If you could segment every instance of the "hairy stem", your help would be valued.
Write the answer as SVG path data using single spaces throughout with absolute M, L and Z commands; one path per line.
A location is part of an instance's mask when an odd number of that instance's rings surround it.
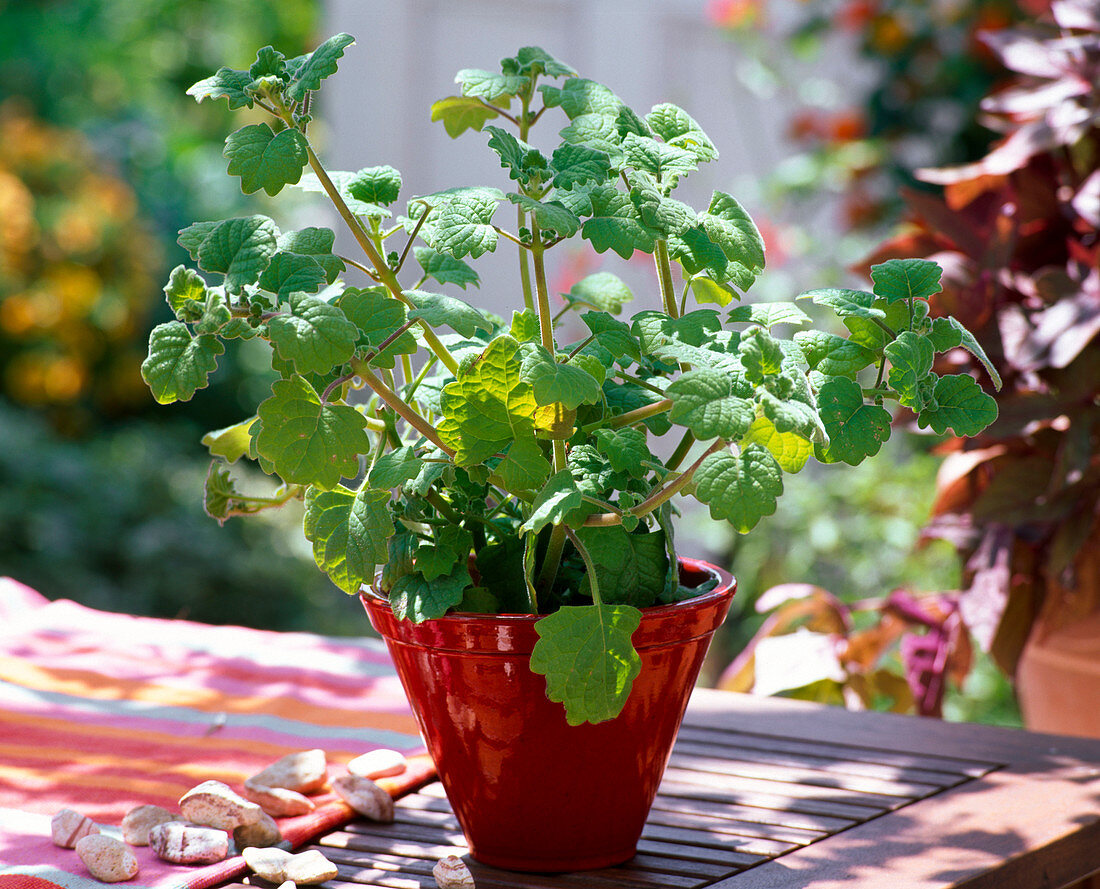
M 454 456 L 455 452 L 442 441 L 437 430 L 424 418 L 403 400 L 380 378 L 372 372 L 368 365 L 358 360 L 353 360 L 353 367 L 357 375 L 361 377 L 388 407 L 392 409 L 429 441 L 450 456 Z
M 675 318 L 680 316 L 675 293 L 667 247 L 667 242 L 663 240 L 657 240 L 654 255 L 654 260 L 660 283 L 660 288 L 663 308 L 670 317 Z

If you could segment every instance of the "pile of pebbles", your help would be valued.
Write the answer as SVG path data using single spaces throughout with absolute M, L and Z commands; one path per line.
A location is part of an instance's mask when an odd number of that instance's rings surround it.
M 338 876 L 336 867 L 317 850 L 296 854 L 288 852 L 275 818 L 306 814 L 317 807 L 310 797 L 328 786 L 327 757 L 322 749 L 291 753 L 245 780 L 240 794 L 221 781 L 206 780 L 180 797 L 178 814 L 154 805 L 142 805 L 128 812 L 121 824 L 122 840 L 100 832 L 100 826 L 84 815 L 67 807 L 54 814 L 51 824 L 54 845 L 75 850 L 91 876 L 105 883 L 123 882 L 138 876 L 139 864 L 131 846 L 149 846 L 160 859 L 174 864 L 207 865 L 241 853 L 252 872 L 287 889 L 300 885 L 315 885 Z M 378 822 L 393 822 L 393 799 L 374 779 L 399 775 L 407 769 L 404 756 L 396 751 L 379 749 L 359 756 L 347 763 L 347 774 L 332 779 L 331 789 L 360 815 Z M 443 889 L 474 886 L 467 869 L 465 882 L 453 882 L 450 872 L 436 880 Z

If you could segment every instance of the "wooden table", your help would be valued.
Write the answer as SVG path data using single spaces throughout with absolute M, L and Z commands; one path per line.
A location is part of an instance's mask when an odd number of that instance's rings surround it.
M 469 863 L 480 889 L 579 887 L 717 887 L 738 889 L 966 887 L 970 889 L 1057 889 L 1100 870 L 1100 742 L 876 713 L 855 713 L 808 704 L 701 690 L 695 694 L 636 857 L 621 867 L 586 873 L 549 876 L 513 874 Z M 318 840 L 315 846 L 339 866 L 340 877 L 326 886 L 435 887 L 430 868 L 444 854 L 464 854 L 463 840 L 438 783 L 402 800 L 392 826 L 357 821 Z

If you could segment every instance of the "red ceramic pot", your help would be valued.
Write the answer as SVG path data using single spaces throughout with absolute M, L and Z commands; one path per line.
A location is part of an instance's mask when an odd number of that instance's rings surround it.
M 530 672 L 529 657 L 537 640 L 535 615 L 457 614 L 416 624 L 395 618 L 386 599 L 376 592 L 361 595 L 372 624 L 385 639 L 442 782 L 475 859 L 491 866 L 531 872 L 561 872 L 610 866 L 632 858 L 712 635 L 725 617 L 736 586 L 732 575 L 702 561 L 681 559 L 681 581 L 690 587 L 717 576 L 717 589 L 679 604 L 647 608 L 632 639 L 643 663 L 624 710 L 617 718 L 600 724 L 567 725 L 562 705 L 547 700 L 544 677 Z

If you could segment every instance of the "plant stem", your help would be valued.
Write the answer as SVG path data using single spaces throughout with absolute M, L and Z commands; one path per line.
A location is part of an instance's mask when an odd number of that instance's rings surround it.
M 686 430 L 680 442 L 667 462 L 667 468 L 671 471 L 676 470 L 686 457 L 692 446 L 696 441 L 695 436 L 690 429 Z
M 592 598 L 594 604 L 598 605 L 602 604 L 598 582 L 597 574 L 594 563 L 590 555 L 572 529 L 566 527 L 566 534 L 568 538 L 573 544 L 580 554 L 586 569 L 586 575 L 589 581 Z
M 443 499 L 437 491 L 430 489 L 424 494 L 425 498 L 436 510 L 442 516 L 449 522 L 454 525 L 460 525 L 462 521 L 461 516 L 447 503 Z
M 532 290 L 530 270 L 528 259 L 528 250 L 520 248 L 518 252 L 520 279 L 525 308 L 530 311 L 536 312 Z M 522 207 L 517 206 L 517 231 L 526 226 L 526 214 Z
M 370 369 L 364 362 L 353 360 L 353 367 L 357 375 L 361 377 L 383 401 L 423 436 L 445 453 L 453 457 L 455 452 L 443 442 L 435 428 L 425 419 L 407 404 L 377 376 Z
M 608 425 L 612 428 L 620 428 L 631 425 L 671 409 L 673 403 L 671 399 L 665 397 L 664 399 L 611 418 Z
M 666 241 L 657 239 L 654 255 L 654 260 L 659 279 L 663 308 L 671 318 L 678 318 L 680 314 L 677 305 Z

